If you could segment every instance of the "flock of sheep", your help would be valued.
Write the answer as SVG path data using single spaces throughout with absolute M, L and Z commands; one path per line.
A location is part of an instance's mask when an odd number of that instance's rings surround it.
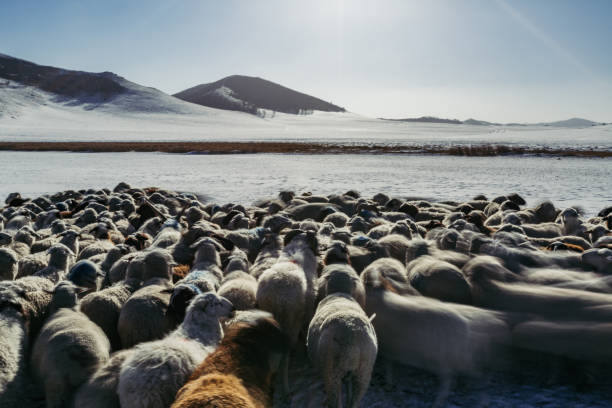
M 605 208 L 597 216 L 584 220 L 577 208 L 558 209 L 548 201 L 530 209 L 517 193 L 489 199 L 481 195 L 467 202 L 408 201 L 379 194 L 367 199 L 355 191 L 327 196 L 281 192 L 277 197 L 256 202 L 252 206 L 203 204 L 194 195 L 152 188 L 138 189 L 121 182 L 114 190 L 66 191 L 30 200 L 11 193 L 0 215 L 0 407 L 123 407 L 269 407 L 279 400 L 292 405 L 291 364 L 309 364 L 323 383 L 328 407 L 358 407 L 369 386 L 376 358 L 386 363 L 386 382 L 393 383 L 393 363 L 421 368 L 440 377 L 440 389 L 431 399 L 434 406 L 444 406 L 456 376 L 480 378 L 489 370 L 500 366 L 521 370 L 506 363 L 526 354 L 559 369 L 564 361 L 575 361 L 586 374 L 612 359 L 612 207 Z

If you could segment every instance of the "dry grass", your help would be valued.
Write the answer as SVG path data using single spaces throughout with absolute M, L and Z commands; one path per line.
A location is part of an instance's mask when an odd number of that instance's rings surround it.
M 0 150 L 11 151 L 59 151 L 82 152 L 155 152 L 178 153 L 224 154 L 267 153 L 331 154 L 435 154 L 461 156 L 537 155 L 572 157 L 612 157 L 612 151 L 606 150 L 555 149 L 549 148 L 512 146 L 506 145 L 459 145 L 437 146 L 424 145 L 420 146 L 385 145 L 350 145 L 315 143 L 283 142 L 0 142 Z

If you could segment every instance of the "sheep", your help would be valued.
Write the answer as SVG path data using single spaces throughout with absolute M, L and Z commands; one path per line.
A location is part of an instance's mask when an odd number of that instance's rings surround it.
M 132 350 L 123 350 L 112 354 L 107 363 L 99 367 L 88 380 L 79 387 L 74 396 L 74 407 L 83 408 L 120 408 L 119 398 L 116 391 L 118 386 L 119 375 L 121 367 Z
M 52 310 L 57 309 L 47 321 L 41 330 L 34 344 L 31 357 L 31 365 L 34 376 L 44 385 L 47 407 L 63 407 L 67 405 L 77 387 L 88 379 L 100 365 L 104 364 L 109 359 L 110 344 L 104 332 L 84 315 L 76 309 L 77 303 L 76 287 L 68 282 L 61 282 L 55 287 L 51 306 Z
M 174 261 L 170 252 L 164 249 L 152 249 L 144 254 L 143 261 L 143 265 L 142 278 L 143 282 L 156 278 L 171 280 L 172 278 L 172 267 L 178 265 Z
M 309 358 L 314 367 L 320 372 L 323 378 L 327 399 L 328 407 L 340 407 L 342 384 L 345 380 L 350 382 L 345 406 L 357 408 L 369 385 L 374 364 L 377 355 L 378 345 L 374 328 L 359 304 L 349 294 L 337 292 L 326 296 L 319 304 L 315 314 L 309 325 L 306 344 Z
M 125 255 L 129 254 L 132 250 L 128 245 L 122 244 L 118 244 L 107 253 L 104 259 L 100 264 L 100 269 L 104 272 L 105 276 L 105 280 L 107 280 L 106 277 L 111 269 L 115 263 Z
M 97 265 L 90 261 L 86 260 L 81 260 L 73 265 L 68 272 L 67 279 L 83 289 L 87 289 L 80 292 L 79 297 L 85 296 L 85 295 L 98 290 L 100 285 L 100 281 L 103 276 L 101 269 Z
M 359 305 L 363 308 L 365 305 L 365 290 L 362 282 L 359 276 L 353 268 L 349 265 L 336 263 L 336 264 L 327 265 L 323 270 L 318 280 L 317 297 L 319 301 L 331 294 L 339 292 L 346 293 L 352 296 Z
M 312 219 L 320 222 L 328 215 L 337 211 L 337 206 L 333 204 L 322 202 L 316 203 L 309 203 L 288 207 L 283 210 L 293 221 L 302 221 L 308 219 Z
M 442 250 L 437 248 L 435 242 L 422 239 L 414 239 L 410 241 L 409 246 L 406 251 L 405 263 L 407 264 L 421 256 L 426 255 L 430 255 L 435 258 L 454 265 L 459 268 L 461 268 L 469 261 L 470 256 L 456 251 Z
M 10 248 L 16 252 L 20 257 L 23 257 L 31 254 L 31 245 L 34 243 L 35 237 L 41 237 L 33 231 L 29 226 L 25 226 L 15 233 L 12 244 L 11 244 Z M 11 232 L 11 230 L 5 230 L 5 232 Z
M 378 283 L 382 286 L 397 293 L 402 294 L 419 295 L 419 292 L 417 291 L 411 286 L 406 277 L 404 265 L 400 262 L 393 258 L 380 258 L 373 262 L 361 273 L 360 277 L 365 286 L 369 281 L 374 281 Z
M 0 280 L 12 280 L 16 278 L 18 270 L 18 258 L 16 253 L 12 250 L 8 248 L 0 248 Z
M 52 282 L 45 278 L 30 276 L 11 281 L 0 281 L 0 289 L 7 289 L 15 292 L 22 307 L 24 316 L 26 319 L 28 333 L 32 343 L 49 314 L 49 306 L 51 302 L 51 295 L 54 286 Z
M 397 234 L 391 234 L 386 236 L 379 239 L 378 241 L 383 247 L 387 249 L 389 256 L 398 260 L 403 263 L 406 258 L 406 253 L 407 249 L 410 245 L 410 239 L 407 239 L 405 236 Z
M 606 248 L 595 248 L 584 252 L 581 257 L 583 263 L 594 268 L 598 272 L 606 274 L 612 274 L 612 249 Z
M 180 264 L 192 264 L 196 248 L 193 245 L 195 242 L 204 237 L 209 236 L 219 227 L 207 221 L 199 221 L 193 225 L 190 229 L 182 233 L 181 237 L 176 245 L 172 249 L 173 258 Z
M 472 304 L 471 289 L 460 269 L 450 263 L 440 260 L 428 255 L 424 255 L 413 260 L 407 264 L 408 279 L 411 285 L 423 295 L 444 301 L 465 304 Z
M 380 243 L 374 240 L 367 240 L 362 246 L 348 245 L 347 247 L 349 254 L 350 263 L 357 273 L 361 273 L 365 268 L 377 259 L 384 258 L 389 256 L 388 250 Z
M 286 216 L 279 214 L 275 214 L 267 217 L 263 219 L 262 226 L 263 228 L 268 230 L 273 233 L 278 234 L 282 230 L 287 227 L 291 226 L 292 220 Z
M 528 237 L 528 241 L 536 245 L 543 247 L 547 247 L 552 244 L 558 242 L 574 245 L 580 247 L 582 250 L 591 249 L 591 245 L 588 241 L 583 238 L 576 236 L 560 236 L 553 238 L 532 238 Z
M 598 363 L 602 361 L 610 361 L 612 355 L 609 345 L 612 340 L 612 326 L 609 322 L 569 321 L 561 321 L 533 320 L 517 324 L 512 331 L 512 342 L 513 346 L 538 352 L 556 355 L 582 361 L 588 361 Z
M 288 337 L 292 348 L 297 347 L 299 335 L 308 324 L 314 313 L 316 294 L 315 282 L 317 275 L 317 259 L 316 254 L 317 244 L 315 232 L 297 230 L 293 230 L 285 236 L 285 245 L 277 263 L 267 270 L 259 277 L 256 298 L 259 308 L 272 313 Z M 287 355 L 282 369 L 283 375 L 283 393 L 287 393 L 289 389 L 288 380 L 289 355 Z
M 151 244 L 151 247 L 162 248 L 168 248 L 172 246 L 178 242 L 181 238 L 180 225 L 177 220 L 171 219 L 164 223 Z
M 88 316 L 90 320 L 100 326 L 110 341 L 113 350 L 117 350 L 121 348 L 121 341 L 117 327 L 122 307 L 130 297 L 138 288 L 140 284 L 140 282 L 132 279 L 121 282 L 98 292 L 94 292 L 87 295 L 82 298 L 80 304 L 81 312 Z
M 236 247 L 232 251 L 226 261 L 226 264 L 224 268 L 224 275 L 237 271 L 248 273 L 250 265 L 248 258 L 245 252 L 240 249 Z
M 375 270 L 365 270 L 362 276 L 366 290 L 366 314 L 371 315 L 376 314 L 373 324 L 377 335 L 380 354 L 389 360 L 424 369 L 437 375 L 440 380 L 440 387 L 433 406 L 437 407 L 442 406 L 450 391 L 452 377 L 457 374 L 475 375 L 492 362 L 499 347 L 510 343 L 510 333 L 503 315 L 499 313 L 464 305 L 457 305 L 419 296 L 404 296 L 397 293 L 386 283 L 383 275 Z
M 572 320 L 609 321 L 612 317 L 612 295 L 588 292 L 580 290 L 552 287 L 547 287 L 520 282 L 520 278 L 502 266 L 497 259 L 486 256 L 480 256 L 473 259 L 465 265 L 463 271 L 472 287 L 474 305 L 499 310 L 520 313 L 532 313 L 546 318 Z
M 207 219 L 209 218 L 208 214 L 198 207 L 196 206 L 192 206 L 187 208 L 184 214 L 188 227 L 190 228 L 199 221 L 203 219 Z
M 23 400 L 23 391 L 29 381 L 25 362 L 28 351 L 28 322 L 27 313 L 23 307 L 23 300 L 14 288 L 0 288 L 0 405 L 8 407 L 18 406 Z
M 521 273 L 521 278 L 524 278 L 526 282 L 549 286 L 553 286 L 563 288 L 576 289 L 604 293 L 612 293 L 612 277 L 608 276 L 602 276 L 598 274 L 590 272 L 566 270 L 554 268 L 525 268 Z
M 281 253 L 283 245 L 281 238 L 275 233 L 269 233 L 264 236 L 261 244 L 261 248 L 249 271 L 251 275 L 257 279 L 259 279 L 260 275 L 276 263 Z
M 75 255 L 69 248 L 62 244 L 55 244 L 47 251 L 49 254 L 49 261 L 48 266 L 36 272 L 33 276 L 39 276 L 44 277 L 50 280 L 54 283 L 57 283 L 64 278 L 68 270 L 71 260 L 69 259 L 75 256 Z
M 490 255 L 503 260 L 507 268 L 518 273 L 522 267 L 550 267 L 555 266 L 567 269 L 578 269 L 583 267 L 583 261 L 580 254 L 574 253 L 537 251 L 529 243 L 516 245 L 508 241 L 501 239 L 500 233 L 496 233 L 496 240 L 478 240 L 472 241 L 472 247 L 471 251 L 477 253 L 484 255 Z M 506 237 L 511 237 L 512 233 L 504 233 Z
M 38 271 L 44 268 L 48 265 L 48 255 L 45 251 L 41 253 L 32 254 L 30 255 L 20 256 L 18 264 L 18 272 L 16 277 L 19 278 L 32 275 Z
M 218 249 L 218 244 L 211 238 L 202 238 L 193 244 L 192 247 L 196 248 L 193 265 L 190 271 L 190 274 L 197 275 L 198 280 L 207 280 L 216 291 L 218 289 L 223 278 L 223 272 L 221 269 L 221 261 Z
M 349 217 L 345 214 L 341 212 L 336 212 L 329 214 L 323 219 L 323 223 L 328 222 L 332 223 L 335 227 L 340 228 L 341 228 L 345 227 L 349 220 Z
M 88 259 L 96 255 L 108 253 L 114 246 L 113 242 L 106 240 L 97 240 L 88 245 L 84 245 L 78 255 L 78 260 Z
M 128 356 L 121 367 L 117 391 L 122 408 L 162 408 L 170 406 L 178 391 L 186 382 L 199 363 L 216 348 L 223 336 L 223 330 L 219 320 L 231 316 L 233 308 L 229 301 L 213 293 L 207 293 L 196 296 L 188 308 L 184 321 L 177 329 L 161 340 L 140 344 Z
M 389 234 L 392 228 L 392 224 L 390 223 L 383 223 L 375 226 L 368 231 L 367 236 L 373 239 L 380 239 L 384 237 Z
M 179 391 L 171 408 L 181 408 L 210 406 L 237 407 L 272 407 L 273 376 L 278 369 L 282 356 L 289 352 L 289 341 L 277 322 L 269 317 L 257 317 L 251 321 L 234 323 L 228 326 L 223 339 L 216 350 L 212 353 L 196 368 L 189 381 Z
M 122 348 L 130 348 L 136 344 L 162 338 L 176 327 L 177 322 L 172 314 L 167 313 L 174 285 L 167 279 L 155 278 L 145 283 L 143 287 L 134 292 L 122 307 L 117 323 L 117 331 L 121 340 Z
M 225 276 L 218 290 L 218 294 L 228 299 L 234 306 L 238 310 L 246 310 L 254 308 L 256 304 L 257 280 L 251 275 L 242 271 L 234 271 Z
M 78 239 L 80 234 L 76 231 L 71 229 L 65 231 L 58 234 L 59 237 L 61 237 L 58 241 L 56 237 L 51 237 L 41 240 L 37 241 L 31 245 L 31 253 L 35 253 L 44 251 L 50 248 L 54 244 L 58 242 L 67 246 L 73 253 L 78 254 L 79 252 L 79 243 Z
M 327 247 L 325 252 L 323 256 L 323 263 L 328 266 L 335 263 L 344 264 L 350 264 L 350 261 L 347 244 L 341 241 L 332 241 Z

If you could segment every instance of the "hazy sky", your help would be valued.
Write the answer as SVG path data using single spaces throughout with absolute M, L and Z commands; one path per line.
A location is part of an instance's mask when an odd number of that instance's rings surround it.
M 386 0 L 366 1 L 340 0 L 301 1 L 281 0 L 242 1 L 166 0 L 55 0 L 0 0 L 0 52 L 42 64 L 89 71 L 113 71 L 127 79 L 171 93 L 233 74 L 259 76 L 340 105 L 354 112 L 377 117 L 412 117 L 426 115 L 464 119 L 471 117 L 495 121 L 547 121 L 577 116 L 612 122 L 612 0 Z

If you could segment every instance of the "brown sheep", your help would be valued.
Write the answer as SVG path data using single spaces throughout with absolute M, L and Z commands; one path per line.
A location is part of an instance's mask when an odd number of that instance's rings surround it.
M 271 317 L 264 317 L 251 322 L 241 322 L 230 326 L 226 331 L 224 337 L 216 351 L 209 355 L 201 365 L 194 371 L 189 382 L 180 389 L 172 408 L 218 407 L 263 408 L 272 406 L 274 373 L 279 369 L 282 356 L 289 351 L 289 339 L 281 330 L 279 324 Z

